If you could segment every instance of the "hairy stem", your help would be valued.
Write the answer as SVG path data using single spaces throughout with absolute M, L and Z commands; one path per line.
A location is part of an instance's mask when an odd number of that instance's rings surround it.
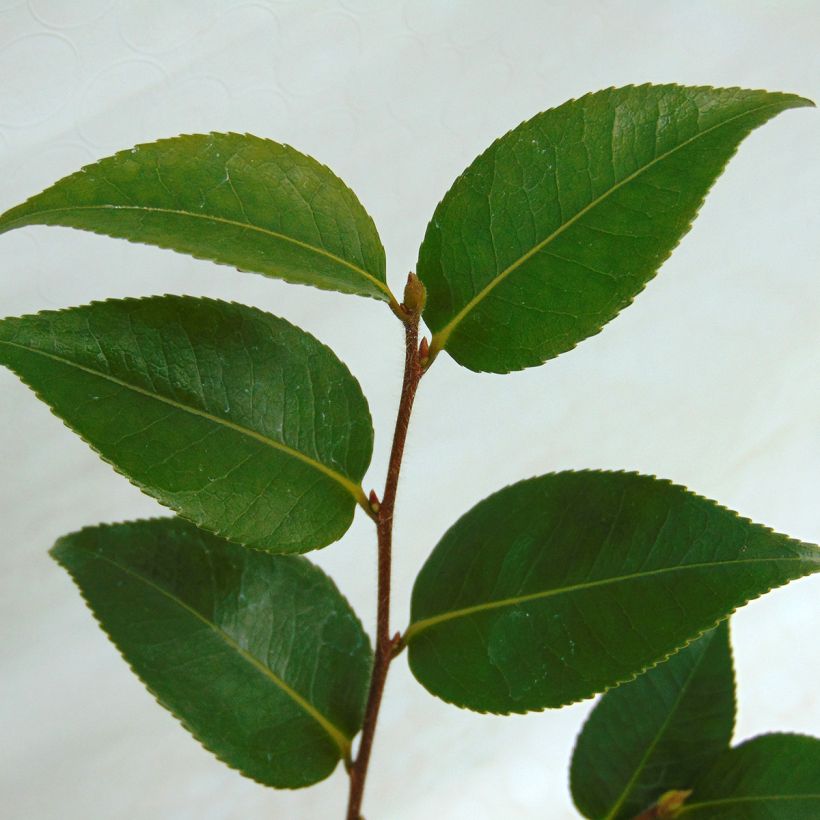
M 405 365 L 402 389 L 384 491 L 376 517 L 378 542 L 378 589 L 375 657 L 358 755 L 350 768 L 350 788 L 346 820 L 361 820 L 361 806 L 377 720 L 389 666 L 400 644 L 399 635 L 391 636 L 389 623 L 393 516 L 400 471 L 409 422 L 417 387 L 422 374 L 418 337 L 418 312 L 411 312 L 405 322 Z

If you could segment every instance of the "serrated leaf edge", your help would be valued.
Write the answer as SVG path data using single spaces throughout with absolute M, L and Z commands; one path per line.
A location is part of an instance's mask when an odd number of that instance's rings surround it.
M 680 707 L 682 701 L 701 667 L 721 624 L 726 622 L 733 702 L 731 721 L 730 739 L 733 733 L 736 721 L 736 691 L 735 668 L 732 650 L 731 637 L 728 625 L 729 617 L 716 626 L 708 645 L 690 671 L 663 723 L 646 749 L 628 782 L 603 820 L 613 820 L 631 793 L 640 774 L 644 771 L 647 762 L 667 730 L 672 719 Z M 582 811 L 575 798 L 575 761 L 581 736 L 592 715 L 590 714 L 576 739 L 571 758 L 569 784 L 573 801 L 578 809 L 586 817 L 590 817 Z M 683 649 L 675 652 L 670 658 L 677 656 Z
M 67 429 L 76 435 L 105 463 L 130 483 L 185 520 L 204 530 L 233 543 L 251 549 L 272 554 L 302 554 L 297 552 L 278 552 L 271 547 L 256 546 L 236 539 L 216 528 L 211 528 L 176 509 L 155 493 L 149 486 L 134 479 L 120 468 L 54 410 L 39 390 L 33 387 L 10 367 L 3 365 L 14 373 Z M 50 314 L 54 314 L 111 303 L 131 302 L 136 303 L 159 299 L 185 300 L 190 299 L 216 304 L 225 304 L 253 310 L 281 321 L 307 335 L 323 348 L 328 351 L 344 366 L 362 394 L 370 421 L 371 443 L 371 451 L 368 461 L 372 458 L 372 443 L 373 437 L 372 420 L 366 398 L 357 379 L 331 348 L 321 342 L 309 333 L 284 319 L 257 308 L 234 301 L 228 301 L 207 297 L 181 296 L 173 294 L 164 294 L 144 297 L 111 298 L 103 300 L 96 300 L 81 306 L 41 311 L 37 313 L 1 318 L 0 323 L 10 320 L 24 320 Z M 319 470 L 338 481 L 352 496 L 356 504 L 360 506 L 370 515 L 370 505 L 363 488 L 330 468 Z M 149 392 L 140 390 L 128 384 L 109 377 L 109 379 L 160 401 L 164 400 Z M 19 345 L 19 348 L 70 364 L 69 361 Z M 95 371 L 76 365 L 72 365 L 95 376 L 105 377 Z M 318 467 L 322 463 L 306 457 L 299 459 Z M 333 540 L 338 540 L 347 531 L 353 518 L 352 512 L 350 518 L 343 532 Z M 329 544 L 302 550 L 305 552 L 323 548 Z M 275 447 L 285 452 L 292 449 L 284 445 Z M 219 422 L 231 426 L 224 419 Z M 292 455 L 299 454 L 297 450 L 292 450 Z M 8 344 L 0 339 L 0 344 Z
M 515 714 L 540 713 L 549 709 L 562 708 L 582 702 L 600 694 L 604 694 L 622 684 L 634 680 L 646 671 L 661 664 L 702 636 L 703 634 L 729 618 L 741 608 L 756 600 L 774 589 L 784 586 L 792 581 L 807 577 L 820 570 L 820 549 L 814 544 L 800 541 L 754 521 L 719 503 L 670 480 L 631 470 L 614 470 L 592 469 L 580 470 L 554 471 L 507 485 L 479 502 L 487 500 L 515 485 L 539 479 L 549 475 L 588 473 L 626 475 L 634 475 L 648 478 L 683 490 L 693 496 L 712 503 L 718 508 L 730 513 L 742 522 L 751 524 L 768 533 L 781 537 L 817 552 L 816 560 L 818 567 L 786 582 L 767 587 L 707 625 L 687 640 L 672 649 L 656 660 L 637 670 L 632 674 L 616 680 L 611 685 L 569 701 L 536 709 L 496 711 L 476 708 L 445 697 L 438 693 L 432 691 L 414 675 L 419 683 L 432 695 L 449 704 L 480 714 L 487 714 L 505 716 Z M 409 647 L 412 622 L 403 633 L 402 644 Z
M 117 526 L 128 526 L 152 522 L 173 522 L 177 519 L 193 526 L 198 526 L 180 516 L 174 517 L 155 516 L 150 518 L 136 519 L 86 526 L 60 537 L 50 549 L 49 554 L 58 565 L 66 571 L 78 591 L 83 602 L 102 632 L 115 648 L 132 673 L 136 677 L 158 704 L 175 719 L 200 746 L 228 767 L 260 785 L 281 790 L 295 790 L 309 787 L 326 779 L 334 772 L 335 766 L 319 779 L 300 785 L 275 785 L 261 780 L 225 758 L 198 735 L 191 725 L 180 715 L 164 703 L 160 695 L 135 669 L 118 643 L 106 629 L 73 573 L 58 557 L 58 549 L 63 541 L 90 532 Z M 372 662 L 372 647 L 369 640 L 369 636 L 348 600 L 330 576 L 321 568 L 302 555 L 288 556 L 304 562 L 322 573 L 323 577 L 338 594 L 366 638 Z M 336 729 L 346 742 L 346 749 L 342 750 L 337 741 L 331 736 L 335 744 L 342 754 L 339 759 L 345 760 L 349 758 L 353 738 L 348 739 L 341 730 Z M 253 551 L 257 551 L 231 541 L 229 543 Z
M 711 805 L 735 802 L 749 802 L 753 800 L 792 799 L 814 799 L 820 801 L 820 793 L 815 794 L 811 793 L 778 798 L 763 795 L 736 799 L 728 798 L 718 801 L 713 800 L 707 801 L 686 803 L 676 816 L 680 818 L 692 810 Z M 776 737 L 808 739 L 820 743 L 820 739 L 811 735 L 795 732 L 766 732 L 753 736 L 730 748 L 725 752 L 730 753 L 760 739 Z
M 499 283 L 528 259 L 537 253 L 581 217 L 613 192 L 629 182 L 645 170 L 695 139 L 733 120 L 776 104 L 771 102 L 730 118 L 685 141 L 619 182 L 582 209 L 514 263 L 499 274 L 463 307 L 456 314 L 450 321 L 439 330 L 432 332 L 428 367 L 441 350 L 447 350 L 446 345 L 451 334 L 469 312 Z M 629 89 L 652 88 L 671 88 L 701 91 L 739 91 L 768 94 L 782 98 L 792 98 L 797 103 L 783 109 L 802 107 L 816 107 L 812 100 L 798 96 L 781 92 L 771 92 L 761 89 L 747 89 L 739 87 L 687 86 L 674 83 L 660 84 L 644 83 L 638 85 L 612 86 L 565 101 L 558 105 L 536 114 L 520 123 L 495 140 L 465 168 L 452 184 L 434 209 L 434 217 L 428 225 L 428 230 L 440 205 L 477 161 L 489 153 L 503 140 L 519 128 L 537 118 L 568 104 L 580 102 L 599 93 Z M 637 292 L 631 295 L 615 314 L 598 328 L 558 353 L 543 360 L 540 364 L 572 350 L 584 341 L 601 333 L 606 325 L 631 305 L 653 279 L 690 231 L 706 199 L 732 159 L 737 153 L 746 134 L 728 155 L 722 168 L 704 192 L 700 202 L 679 238 L 664 256 L 659 259 L 654 270 Z M 503 374 L 519 371 L 538 364 L 512 368 L 480 369 L 464 364 L 471 372 Z M 754 125 L 747 134 L 759 127 Z
M 308 159 L 339 182 L 344 190 L 353 197 L 372 227 L 384 264 L 385 252 L 373 220 L 351 188 L 326 165 L 287 144 L 246 133 L 213 131 L 206 133 L 182 134 L 136 145 L 82 166 L 80 170 L 59 179 L 40 192 L 34 195 L 0 215 L 0 234 L 27 225 L 49 225 L 32 218 L 37 214 L 95 210 L 127 210 L 166 213 L 225 224 L 245 230 L 250 230 L 285 241 L 330 259 L 364 278 L 383 295 L 379 296 L 373 293 L 363 293 L 357 290 L 345 290 L 343 284 L 333 285 L 308 281 L 278 273 L 274 276 L 291 284 L 307 285 L 322 290 L 346 293 L 374 298 L 392 303 L 398 303 L 386 282 L 352 262 L 323 249 L 251 223 L 245 223 L 190 211 L 125 205 L 74 206 L 62 208 L 43 209 L 16 219 L 6 220 L 9 215 L 29 205 L 41 195 L 59 184 L 78 177 L 103 162 L 129 157 L 132 151 L 156 146 L 183 138 L 216 137 L 239 137 L 283 148 Z M 134 244 L 149 245 L 176 252 L 200 260 L 231 267 L 231 264 L 189 251 L 179 251 L 170 244 L 155 242 L 149 243 L 127 237 L 118 236 L 101 229 L 57 225 L 126 241 Z M 241 272 L 248 272 L 270 277 L 267 273 L 251 269 L 237 268 Z

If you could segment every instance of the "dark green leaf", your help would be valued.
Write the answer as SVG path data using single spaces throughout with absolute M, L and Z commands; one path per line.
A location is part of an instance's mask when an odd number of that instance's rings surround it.
M 677 817 L 709 820 L 816 820 L 820 815 L 820 739 L 808 736 L 777 733 L 759 736 L 724 753 L 710 771 L 696 781 L 693 793 Z
M 637 474 L 582 471 L 551 474 L 511 485 L 479 503 L 446 533 L 421 570 L 413 589 L 411 623 L 406 636 L 410 666 L 417 679 L 432 693 L 459 706 L 492 713 L 524 712 L 569 704 L 626 681 L 690 641 L 754 597 L 791 580 L 820 570 L 820 549 L 773 532 L 669 482 Z
M 152 694 L 208 749 L 227 764 L 263 784 L 283 788 L 305 787 L 330 775 L 340 758 L 348 758 L 352 739 L 361 727 L 372 659 L 369 641 L 353 611 L 329 578 L 303 557 L 267 555 L 226 542 L 179 519 L 158 519 L 87 529 L 58 540 L 51 554 L 69 571 L 102 627 Z
M 71 427 L 119 471 L 156 499 L 204 528 L 243 544 L 276 552 L 300 552 L 324 546 L 342 536 L 351 523 L 356 503 L 367 504 L 360 482 L 371 457 L 373 432 L 367 404 L 356 380 L 330 350 L 302 330 L 257 309 L 205 299 L 169 296 L 104 302 L 71 309 L 0 321 L 0 362 L 14 371 Z
M 599 331 L 642 290 L 688 229 L 706 194 L 746 134 L 785 109 L 813 104 L 794 95 L 745 90 L 646 85 L 599 91 L 533 117 L 496 141 L 457 179 L 436 210 L 421 247 L 417 270 L 428 291 L 424 319 L 433 332 L 431 354 L 445 348 L 459 363 L 475 371 L 506 372 L 540 364 Z
M 246 270 L 326 289 L 390 300 L 390 291 L 385 282 L 385 254 L 373 222 L 351 190 L 326 167 L 290 147 L 248 135 L 215 133 L 206 135 L 188 135 L 137 146 L 85 167 L 0 217 L 0 232 L 31 224 L 62 225 L 163 247 Z
M 718 755 L 730 746 L 735 714 L 734 680 L 727 620 L 662 663 L 634 679 L 604 694 L 585 724 L 576 744 L 571 767 L 571 786 L 574 802 L 584 816 L 596 820 L 627 820 L 656 802 L 666 791 L 689 789 L 696 776 L 713 764 Z

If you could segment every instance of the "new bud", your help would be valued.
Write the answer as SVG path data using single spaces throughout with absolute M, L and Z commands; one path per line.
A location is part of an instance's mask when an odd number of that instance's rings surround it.
M 371 490 L 368 499 L 369 504 L 371 509 L 373 513 L 378 513 L 380 509 L 380 503 L 377 495 L 375 490 Z
M 421 365 L 426 365 L 429 359 L 429 344 L 427 338 L 423 337 L 419 346 L 419 357 Z
M 657 804 L 657 818 L 675 818 L 683 807 L 686 800 L 691 794 L 691 790 L 671 790 L 662 795 Z
M 422 282 L 413 272 L 408 274 L 408 278 L 404 293 L 404 298 L 403 305 L 408 312 L 414 315 L 419 315 L 423 310 L 426 303 L 426 290 Z

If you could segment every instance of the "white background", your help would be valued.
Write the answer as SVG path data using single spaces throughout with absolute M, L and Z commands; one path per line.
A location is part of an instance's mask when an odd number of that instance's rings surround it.
M 457 173 L 494 138 L 536 112 L 600 87 L 646 81 L 762 87 L 820 98 L 820 19 L 816 2 L 594 2 L 476 2 L 347 0 L 343 2 L 0 0 L 0 211 L 82 165 L 135 143 L 184 132 L 245 130 L 292 144 L 329 164 L 353 187 L 376 220 L 387 249 L 390 284 L 399 293 L 432 210 Z M 442 356 L 421 385 L 397 511 L 394 623 L 405 626 L 411 581 L 443 530 L 478 500 L 512 480 L 557 469 L 589 467 L 635 469 L 671 478 L 771 526 L 807 540 L 820 541 L 820 291 L 817 205 L 820 182 L 820 118 L 815 110 L 788 111 L 748 138 L 716 186 L 689 236 L 637 302 L 600 334 L 546 366 L 507 376 L 474 375 Z M 6 371 L 0 373 L 0 815 L 6 820 L 339 818 L 347 784 L 343 772 L 303 793 L 274 793 L 244 779 L 212 758 L 154 703 L 95 625 L 65 573 L 46 556 L 56 536 L 91 523 L 158 514 L 162 510 L 102 463 Z M 377 428 L 376 452 L 365 486 L 381 487 L 400 380 L 402 329 L 381 303 L 281 283 L 159 250 L 59 228 L 29 228 L 0 237 L 0 314 L 17 314 L 115 296 L 189 292 L 255 303 L 300 325 L 334 347 L 364 384 Z M 591 704 L 524 717 L 496 718 L 463 712 L 433 699 L 414 682 L 402 658 L 391 671 L 365 804 L 369 820 L 573 817 L 566 775 L 573 739 Z M 740 711 L 736 738 L 774 729 L 820 733 L 817 636 L 819 578 L 798 582 L 746 607 L 734 620 Z M 374 541 L 371 524 L 359 516 L 345 539 L 313 556 L 332 573 L 370 627 L 373 621 Z

